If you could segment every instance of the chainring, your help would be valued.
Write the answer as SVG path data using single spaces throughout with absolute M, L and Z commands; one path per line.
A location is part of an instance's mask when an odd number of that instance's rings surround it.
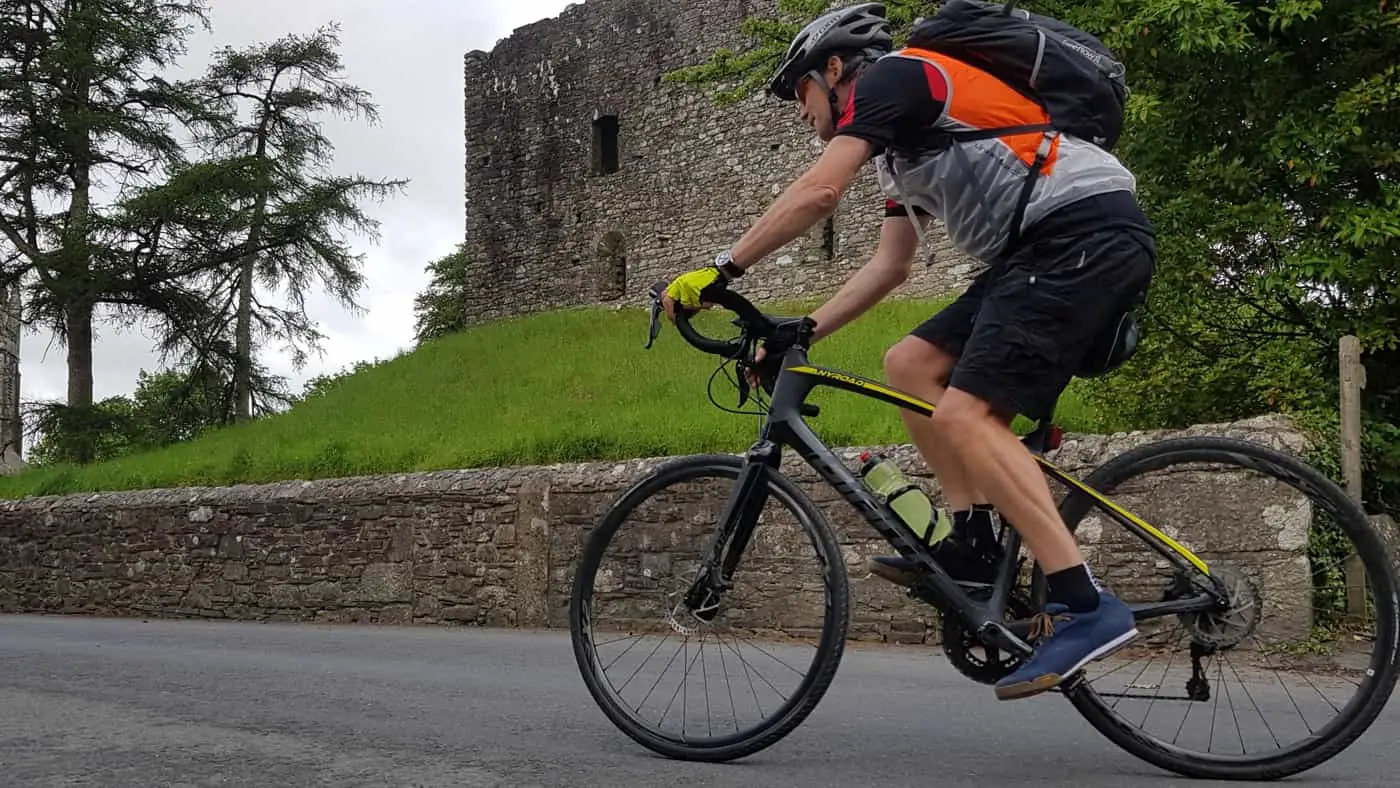
M 991 685 L 1015 671 L 1021 663 L 1021 659 L 998 648 L 984 646 L 974 633 L 967 630 L 957 616 L 945 613 L 940 614 L 942 646 L 949 661 L 961 674 L 979 683 Z M 1027 596 L 1019 589 L 1014 589 L 1008 599 L 1004 619 L 1008 621 L 1030 618 L 1034 613 Z M 991 589 L 979 589 L 968 594 L 978 601 L 985 601 L 990 597 Z

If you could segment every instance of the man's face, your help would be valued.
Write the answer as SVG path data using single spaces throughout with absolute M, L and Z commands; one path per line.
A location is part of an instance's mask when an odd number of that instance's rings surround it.
M 808 126 L 824 142 L 831 140 L 835 134 L 835 119 L 832 114 L 827 87 L 816 79 L 811 73 L 798 80 L 797 88 L 799 117 L 802 123 Z M 833 57 L 829 59 L 825 75 L 827 84 L 836 84 L 841 77 L 842 65 L 839 58 Z M 850 89 L 850 85 L 842 85 L 837 88 L 838 102 L 845 99 L 844 94 Z

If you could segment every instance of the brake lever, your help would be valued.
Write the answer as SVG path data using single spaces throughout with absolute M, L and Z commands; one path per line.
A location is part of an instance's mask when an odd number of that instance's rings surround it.
M 650 309 L 650 322 L 648 339 L 643 349 L 651 349 L 660 332 L 661 324 L 660 326 L 659 315 L 661 311 L 661 305 L 659 300 L 653 300 Z
M 649 288 L 652 298 L 650 309 L 650 320 L 648 341 L 643 349 L 651 349 L 660 332 L 661 326 L 659 317 L 662 311 L 662 302 L 661 297 L 664 292 L 665 284 L 661 282 L 656 282 Z

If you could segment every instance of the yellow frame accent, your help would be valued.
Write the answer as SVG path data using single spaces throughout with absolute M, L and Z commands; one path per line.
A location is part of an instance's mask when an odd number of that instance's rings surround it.
M 933 404 L 870 379 L 828 368 L 808 365 L 790 367 L 790 372 L 837 381 L 839 387 L 858 393 L 866 393 L 887 401 L 905 403 L 917 411 L 931 416 L 936 409 Z M 1210 576 L 1209 566 L 1191 551 L 1161 531 L 1058 468 L 1042 457 L 1036 456 L 1037 462 L 1050 471 L 1055 478 L 1086 493 L 1109 509 L 1125 518 L 1171 549 L 1206 575 Z
M 1088 486 L 1064 472 L 1042 457 L 1036 457 L 1037 462 L 1050 470 L 1057 479 L 1086 493 L 1111 510 L 1127 519 L 1170 548 L 1187 561 L 1191 563 L 1205 575 L 1210 576 L 1210 570 L 1206 563 L 1187 548 L 1176 541 L 1154 526 L 1146 522 Z
M 844 383 L 846 388 L 863 389 L 884 397 L 902 401 L 910 405 L 916 410 L 923 411 L 930 415 L 934 412 L 936 406 L 921 399 L 889 387 L 870 379 L 828 368 L 812 366 L 795 366 L 787 370 L 790 372 L 834 380 Z

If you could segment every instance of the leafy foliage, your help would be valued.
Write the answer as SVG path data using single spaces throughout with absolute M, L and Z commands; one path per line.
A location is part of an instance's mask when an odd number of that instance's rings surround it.
M 465 244 L 460 244 L 453 252 L 428 264 L 426 269 L 431 279 L 426 289 L 415 296 L 414 306 L 415 322 L 415 340 L 421 342 L 446 335 L 460 330 L 467 324 L 464 310 L 465 296 L 473 284 L 468 271 Z
M 1120 0 L 1104 35 L 1126 61 L 1144 109 L 1121 153 L 1138 176 L 1142 197 L 1159 229 L 1162 259 L 1148 315 L 1150 354 L 1103 391 L 1116 402 L 1135 403 L 1144 419 L 1203 420 L 1227 412 L 1288 411 L 1315 426 L 1321 446 L 1336 446 L 1337 342 L 1343 334 L 1356 334 L 1363 344 L 1370 381 L 1366 394 L 1368 503 L 1375 508 L 1395 507 L 1400 465 L 1383 440 L 1400 424 L 1400 344 L 1400 283 L 1393 270 L 1400 253 L 1400 99 L 1395 63 L 1400 62 L 1400 11 L 1381 2 L 1297 0 L 1273 3 L 1201 2 L 1190 4 Z
M 73 410 L 59 403 L 39 409 L 37 427 L 44 434 L 29 453 L 28 462 L 39 467 L 61 463 L 72 456 L 74 450 L 70 443 L 78 439 L 90 442 L 95 448 L 95 460 L 101 462 L 138 452 L 195 439 L 209 429 L 228 423 L 231 416 L 232 382 L 216 370 L 206 368 L 184 372 L 173 370 L 151 373 L 141 369 L 133 396 L 117 396 L 102 400 L 89 409 Z

